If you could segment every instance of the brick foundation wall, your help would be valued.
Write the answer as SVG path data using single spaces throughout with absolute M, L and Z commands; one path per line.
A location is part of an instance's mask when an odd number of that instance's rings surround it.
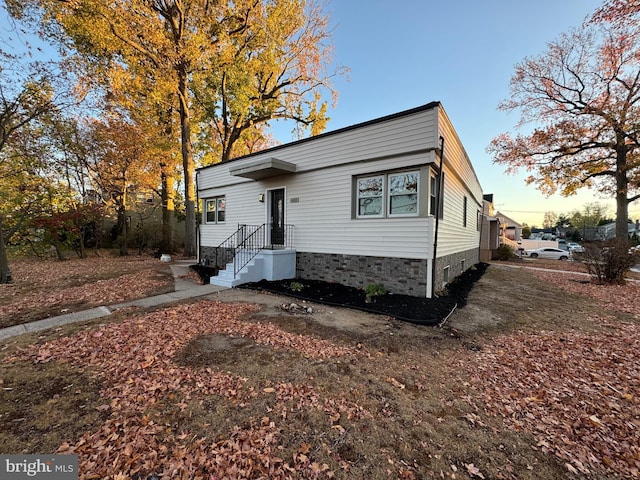
M 330 254 L 297 252 L 297 260 L 296 277 L 303 279 L 312 279 L 339 283 L 358 288 L 363 288 L 370 284 L 382 284 L 386 290 L 392 293 L 426 297 L 427 260 L 416 259 Z
M 461 273 L 479 262 L 479 250 L 477 248 L 462 252 L 438 258 L 436 261 L 435 276 L 435 292 L 443 290 L 444 274 L 444 268 L 449 265 L 449 282 L 453 281 L 455 277 L 459 276 Z M 462 264 L 464 261 L 464 268 Z
M 215 266 L 216 260 L 216 247 L 200 246 L 200 253 L 199 257 L 200 261 L 206 260 L 210 266 Z M 233 261 L 233 249 L 222 249 L 218 249 L 218 263 L 217 267 L 222 268 L 226 267 L 226 263 Z M 226 250 L 226 258 L 222 253 Z

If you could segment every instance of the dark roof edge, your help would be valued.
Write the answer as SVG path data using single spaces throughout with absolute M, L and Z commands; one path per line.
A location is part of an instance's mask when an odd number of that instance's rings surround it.
M 314 136 L 308 137 L 279 145 L 263 150 L 239 157 L 231 159 L 224 163 L 225 165 L 237 160 L 245 159 L 271 152 L 295 145 L 301 144 L 306 142 L 333 135 L 398 118 L 433 109 L 441 105 L 440 101 L 432 101 L 430 103 L 417 107 L 381 117 L 331 131 L 325 132 Z M 216 163 L 195 169 L 200 170 L 220 165 L 223 163 Z

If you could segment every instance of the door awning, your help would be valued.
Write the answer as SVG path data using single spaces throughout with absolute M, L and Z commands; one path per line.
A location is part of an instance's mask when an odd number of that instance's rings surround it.
M 253 162 L 231 167 L 229 171 L 231 175 L 256 180 L 286 174 L 291 174 L 296 172 L 296 165 L 291 163 L 287 162 L 271 157 L 266 159 L 257 160 Z

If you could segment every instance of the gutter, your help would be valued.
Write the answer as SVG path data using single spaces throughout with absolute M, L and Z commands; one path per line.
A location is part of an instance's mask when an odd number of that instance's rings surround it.
M 479 226 L 479 236 L 478 255 L 479 253 L 478 259 L 479 264 L 481 262 L 483 235 L 483 229 L 485 217 L 484 210 L 484 199 L 482 202 L 479 218 L 480 225 Z
M 196 263 L 198 264 L 200 263 L 201 241 L 201 228 L 200 228 L 202 220 L 200 209 L 199 194 L 198 179 L 199 175 L 199 171 L 196 170 L 195 175 L 196 202 L 195 211 L 196 209 L 196 243 L 197 241 L 196 250 Z
M 436 199 L 435 225 L 434 232 L 433 254 L 432 265 L 432 282 L 431 289 L 432 297 L 435 296 L 436 272 L 436 264 L 437 248 L 439 224 L 439 220 L 443 193 L 443 183 L 442 185 L 443 173 L 444 143 L 445 141 L 443 136 L 439 136 L 440 144 L 440 157 L 438 177 L 438 189 Z

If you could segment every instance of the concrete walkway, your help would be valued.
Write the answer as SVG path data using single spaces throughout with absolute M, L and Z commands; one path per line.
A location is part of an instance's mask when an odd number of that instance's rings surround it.
M 97 307 L 41 320 L 0 329 L 0 341 L 19 335 L 48 329 L 53 327 L 105 317 L 120 309 L 130 307 L 151 307 L 174 302 L 185 299 L 198 297 L 226 290 L 226 288 L 213 285 L 198 285 L 189 280 L 180 277 L 188 273 L 189 267 L 195 260 L 180 260 L 172 262 L 170 266 L 175 282 L 174 292 L 148 297 L 113 305 Z

